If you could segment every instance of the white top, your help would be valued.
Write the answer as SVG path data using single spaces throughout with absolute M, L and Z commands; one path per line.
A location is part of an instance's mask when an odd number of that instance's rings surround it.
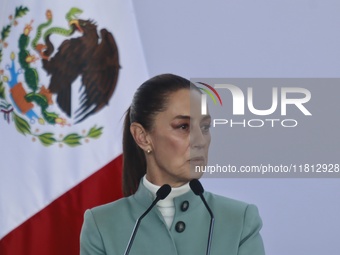
M 170 194 L 163 200 L 158 201 L 156 205 L 158 209 L 161 213 L 166 223 L 168 228 L 170 228 L 174 218 L 175 210 L 173 199 L 188 192 L 190 189 L 189 183 L 186 184 L 180 187 L 172 188 Z M 156 193 L 160 187 L 160 186 L 155 185 L 150 182 L 147 180 L 145 174 L 143 178 L 143 183 L 146 188 L 153 194 L 154 198 L 156 198 Z

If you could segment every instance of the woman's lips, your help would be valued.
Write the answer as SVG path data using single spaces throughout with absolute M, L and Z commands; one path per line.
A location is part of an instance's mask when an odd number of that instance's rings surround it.
M 196 156 L 198 157 L 193 157 L 190 159 L 190 163 L 199 164 L 203 164 L 205 162 L 205 158 L 202 156 Z

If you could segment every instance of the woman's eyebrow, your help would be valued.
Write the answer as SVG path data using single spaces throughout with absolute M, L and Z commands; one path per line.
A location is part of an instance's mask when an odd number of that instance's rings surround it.
M 190 116 L 184 115 L 178 115 L 173 118 L 174 119 L 179 119 L 190 120 L 191 118 Z M 205 115 L 202 119 L 202 121 L 206 120 L 210 120 L 211 118 L 211 116 L 209 115 Z
M 175 119 L 180 119 L 189 120 L 192 118 L 190 116 L 184 115 L 178 115 L 173 118 Z

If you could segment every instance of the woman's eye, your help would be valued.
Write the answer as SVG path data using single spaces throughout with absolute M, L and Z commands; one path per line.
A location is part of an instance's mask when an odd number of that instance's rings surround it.
M 211 126 L 210 124 L 206 124 L 208 125 L 203 125 L 201 129 L 202 129 L 203 132 L 208 132 Z
M 189 128 L 189 124 L 180 124 L 182 125 L 178 125 L 177 128 L 183 130 L 188 130 Z
M 189 129 L 189 125 L 187 124 L 182 124 L 181 126 L 180 124 L 180 129 L 186 130 Z

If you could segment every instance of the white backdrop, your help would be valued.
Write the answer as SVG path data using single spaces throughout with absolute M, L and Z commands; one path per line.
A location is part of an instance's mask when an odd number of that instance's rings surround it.
M 149 76 L 167 72 L 178 74 L 188 78 L 197 77 L 206 77 L 263 78 L 267 77 L 280 78 L 319 78 L 340 77 L 340 2 L 335 0 L 277 0 L 207 1 L 187 0 L 159 1 L 146 0 L 134 2 L 137 21 L 146 60 Z M 264 224 L 262 232 L 267 254 L 280 255 L 307 255 L 339 254 L 340 246 L 338 234 L 340 227 L 340 179 L 203 179 L 205 188 L 213 192 L 237 199 L 256 204 L 259 208 Z

